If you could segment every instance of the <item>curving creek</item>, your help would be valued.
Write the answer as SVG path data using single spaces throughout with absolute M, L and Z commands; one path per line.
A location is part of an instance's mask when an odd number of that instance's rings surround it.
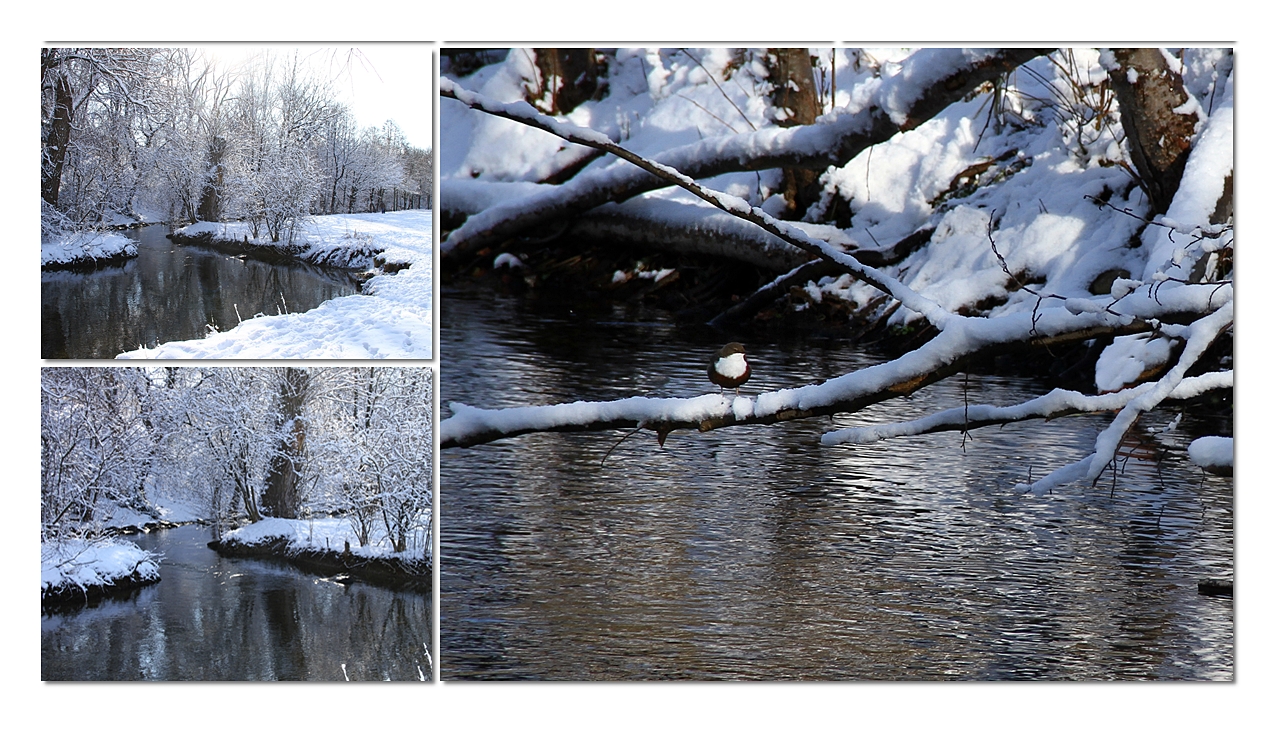
M 253 559 L 223 558 L 205 545 L 211 538 L 210 527 L 186 526 L 130 537 L 145 550 L 163 553 L 160 581 L 124 596 L 105 599 L 95 605 L 43 614 L 41 621 L 41 680 L 419 680 L 433 676 L 426 648 L 431 646 L 431 600 L 426 594 L 390 590 L 360 583 L 345 585 L 277 563 Z
M 1085 456 L 1110 415 L 1079 416 L 976 430 L 963 448 L 960 433 L 933 434 L 865 446 L 821 447 L 818 436 L 833 427 L 914 418 L 964 401 L 1009 404 L 1035 397 L 1051 386 L 1035 379 L 971 374 L 850 416 L 705 433 L 674 432 L 660 449 L 650 431 L 629 437 L 601 462 L 623 433 L 535 434 L 441 454 L 441 677 L 447 679 L 1213 679 L 1234 678 L 1234 600 L 1198 595 L 1198 580 L 1233 578 L 1233 479 L 1204 475 L 1183 451 L 1194 436 L 1229 433 L 1230 424 L 1188 413 L 1174 430 L 1155 434 L 1179 413 L 1171 407 L 1147 417 L 1124 445 L 1124 467 L 1095 486 L 1073 484 L 1045 497 L 1019 496 L 1011 486 Z M 678 328 L 666 314 L 617 305 L 573 306 L 499 296 L 481 288 L 452 286 L 443 290 L 441 402 L 494 407 L 619 398 L 632 395 L 689 396 L 711 391 L 703 367 L 724 341 L 702 329 Z M 754 374 L 743 393 L 800 385 L 872 364 L 878 356 L 852 344 L 818 336 L 756 342 L 743 334 Z
M 138 242 L 139 255 L 122 264 L 108 265 L 92 271 L 50 271 L 41 273 L 41 358 L 111 359 L 120 353 L 165 342 L 205 337 L 211 325 L 222 332 L 255 315 L 307 311 L 330 299 L 359 292 L 359 285 L 352 271 L 315 267 L 298 262 L 270 263 L 194 245 L 176 245 L 166 238 L 167 225 L 151 225 L 122 232 Z

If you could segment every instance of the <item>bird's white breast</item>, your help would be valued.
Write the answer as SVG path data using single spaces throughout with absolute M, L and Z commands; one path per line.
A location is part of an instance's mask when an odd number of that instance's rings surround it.
M 743 376 L 747 369 L 747 365 L 745 357 L 743 353 L 734 353 L 727 357 L 719 358 L 714 369 L 721 375 L 728 378 L 738 378 Z

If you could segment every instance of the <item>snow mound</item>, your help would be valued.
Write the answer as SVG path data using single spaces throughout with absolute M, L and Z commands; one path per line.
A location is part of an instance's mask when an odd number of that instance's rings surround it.
M 1231 470 L 1234 464 L 1233 445 L 1233 437 L 1224 437 L 1211 436 L 1195 439 L 1188 447 L 1189 457 L 1195 464 L 1209 470 Z
M 41 266 L 67 266 L 88 263 L 120 257 L 131 257 L 137 255 L 137 247 L 134 241 L 118 233 L 82 231 L 60 239 L 41 245 Z
M 368 557 L 389 556 L 395 554 L 386 540 L 372 539 L 370 545 L 362 546 L 350 522 L 344 518 L 329 517 L 312 520 L 296 520 L 276 518 L 264 518 L 258 522 L 249 524 L 227 533 L 222 538 L 223 543 L 237 543 L 245 545 L 256 545 L 283 538 L 287 540 L 291 549 L 304 550 L 320 550 L 343 551 L 349 547 L 353 554 Z
M 143 550 L 132 543 L 114 540 L 89 541 L 80 539 L 54 542 L 41 542 L 41 590 L 45 592 L 70 586 L 87 587 L 110 585 L 125 579 L 155 580 L 159 578 L 158 556 Z
M 1144 373 L 1165 365 L 1170 359 L 1173 348 L 1173 342 L 1165 337 L 1141 334 L 1118 337 L 1103 350 L 1096 364 L 1096 385 L 1098 390 L 1105 393 L 1116 391 L 1139 380 Z

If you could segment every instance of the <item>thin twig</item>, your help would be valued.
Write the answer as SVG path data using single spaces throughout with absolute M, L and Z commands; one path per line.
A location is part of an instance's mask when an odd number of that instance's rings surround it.
M 603 456 L 599 466 L 603 467 L 606 460 L 616 447 L 617 447 L 625 440 L 641 430 L 645 427 L 644 424 L 640 424 L 633 429 L 629 431 L 621 438 L 612 445 Z

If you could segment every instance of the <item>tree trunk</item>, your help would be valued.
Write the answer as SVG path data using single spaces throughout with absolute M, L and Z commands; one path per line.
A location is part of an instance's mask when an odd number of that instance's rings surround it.
M 239 449 L 233 465 L 235 472 L 236 491 L 242 502 L 249 520 L 254 523 L 261 521 L 262 517 L 258 501 L 254 492 L 254 486 L 249 479 L 249 460 L 248 447 L 242 444 Z
M 281 376 L 276 417 L 276 428 L 279 440 L 272 458 L 262 502 L 263 509 L 268 515 L 288 519 L 297 519 L 301 502 L 298 465 L 304 456 L 306 429 L 302 414 L 309 378 L 307 371 L 299 368 L 287 368 Z
M 46 135 L 43 141 L 41 192 L 43 200 L 51 206 L 57 208 L 61 178 L 72 129 L 73 94 L 70 83 L 64 74 L 58 73 L 52 83 L 54 98 L 54 103 Z M 42 49 L 42 61 L 51 61 L 53 49 Z M 42 74 L 47 70 L 42 62 Z
M 1121 120 L 1131 147 L 1130 154 L 1141 183 L 1153 206 L 1153 214 L 1160 215 L 1167 211 L 1179 186 L 1190 151 L 1197 118 L 1193 112 L 1181 113 L 1175 111 L 1190 100 L 1180 76 L 1170 69 L 1162 52 L 1153 48 L 1112 50 L 1118 65 L 1108 73 L 1119 104 Z
M 774 86 L 771 96 L 772 105 L 786 116 L 776 121 L 781 128 L 812 124 L 819 114 L 819 101 L 814 83 L 810 52 L 804 48 L 769 48 L 770 59 L 768 79 Z M 781 192 L 787 203 L 782 219 L 799 220 L 813 203 L 818 201 L 821 191 L 818 182 L 820 171 L 801 167 L 782 167 L 783 183 Z
M 527 100 L 542 111 L 554 115 L 568 113 L 580 104 L 597 96 L 601 71 L 597 62 L 595 48 L 562 48 L 558 49 L 535 49 L 535 62 L 540 74 L 539 87 L 527 89 Z
M 215 137 L 210 141 L 208 153 L 208 163 L 211 174 L 206 179 L 203 186 L 197 214 L 200 220 L 209 221 L 216 221 L 220 219 L 221 213 L 220 191 L 224 181 L 224 169 L 222 162 L 226 147 L 226 139 L 219 137 Z

